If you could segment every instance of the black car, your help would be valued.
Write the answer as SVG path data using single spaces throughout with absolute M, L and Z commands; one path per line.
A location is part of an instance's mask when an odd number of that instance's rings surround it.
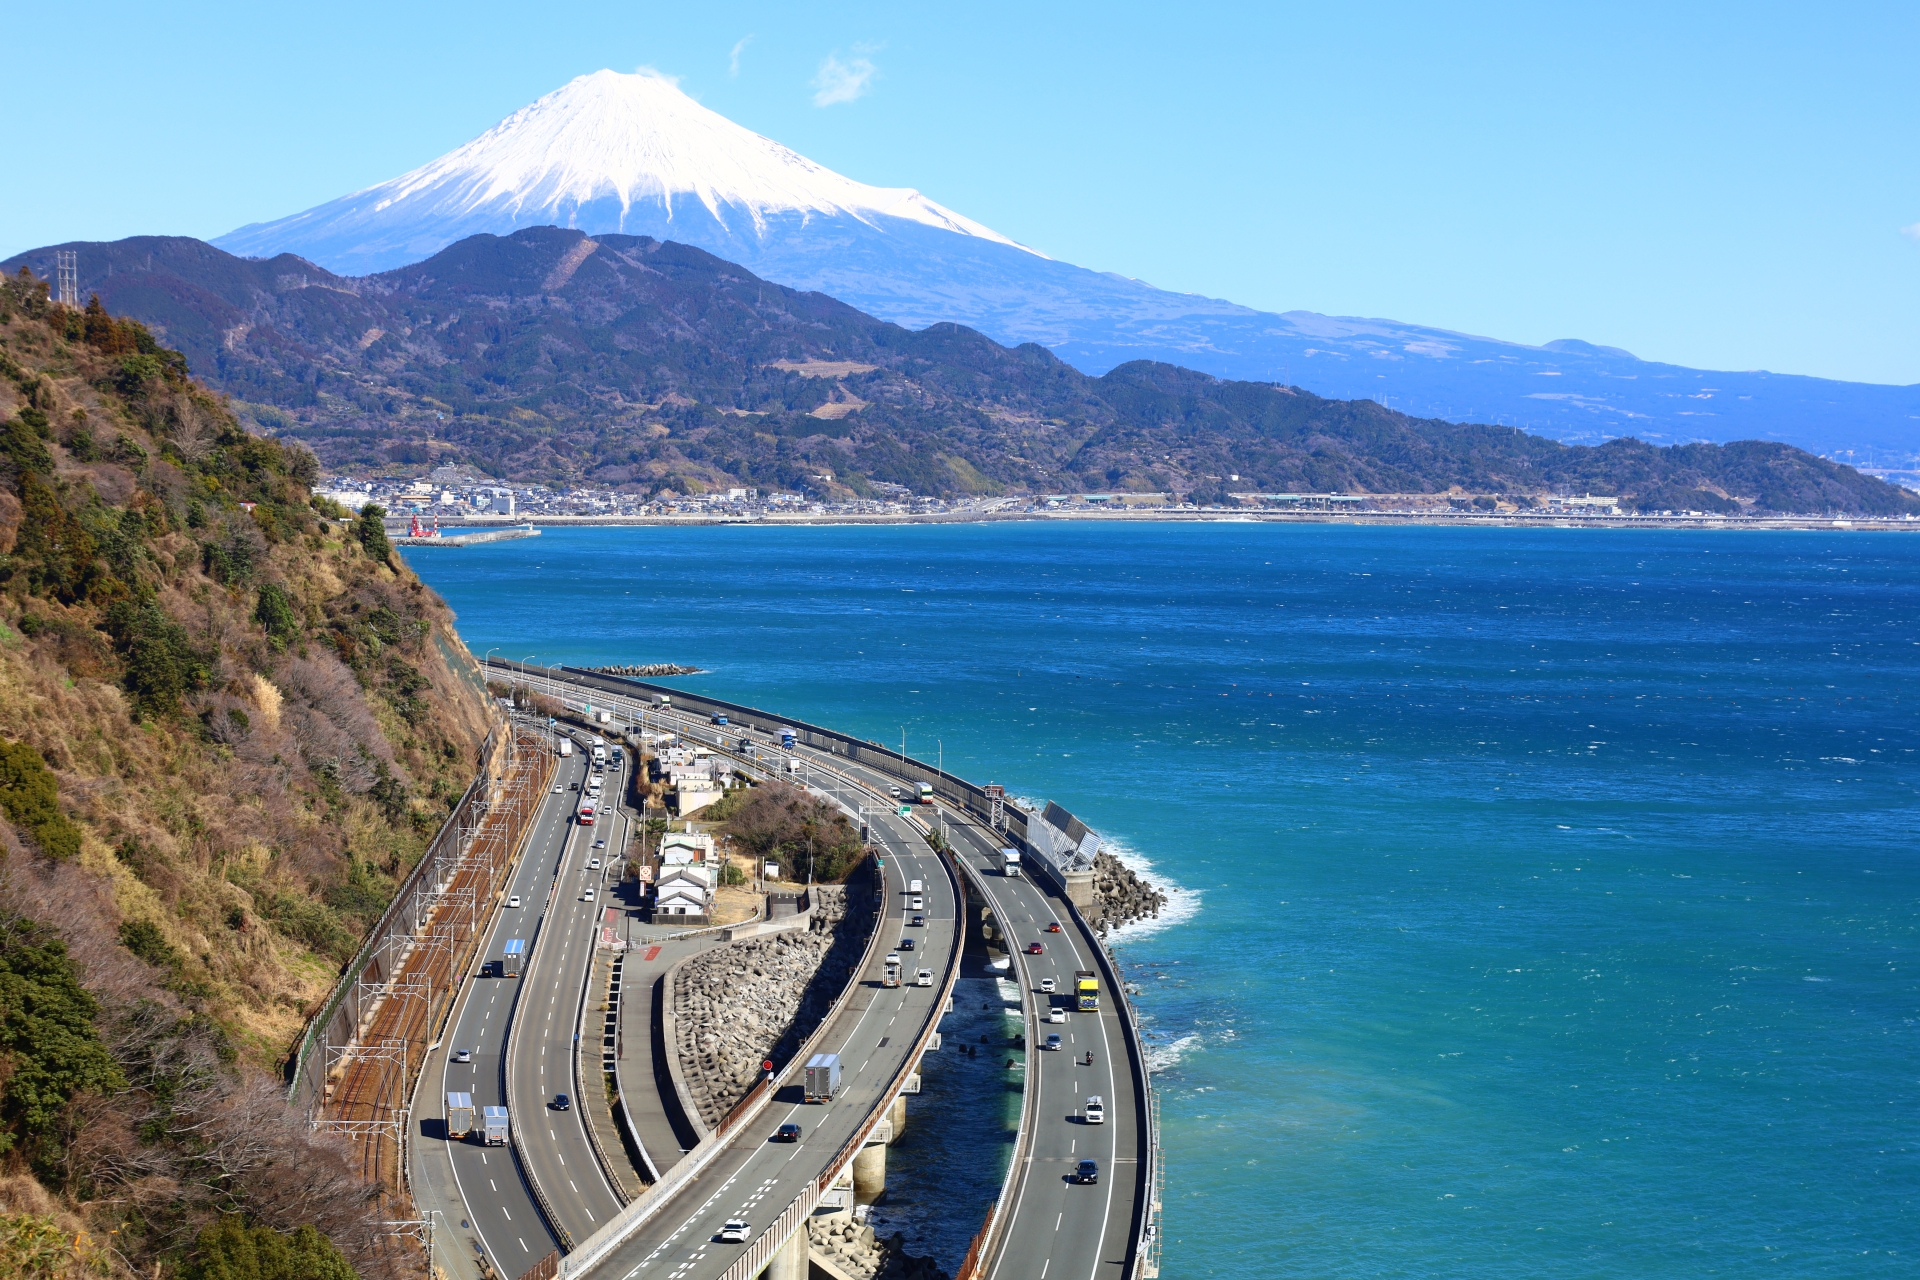
M 783 1123 L 777 1129 L 773 1139 L 777 1142 L 796 1143 L 800 1140 L 802 1131 L 800 1125 L 793 1123 Z
M 914 915 L 910 923 L 911 927 L 924 927 L 926 922 L 924 915 Z
M 570 1109 L 570 1100 L 567 1094 L 561 1093 L 556 1095 L 553 1108 L 560 1111 L 566 1111 Z
M 1091 1159 L 1084 1159 L 1079 1162 L 1073 1178 L 1074 1181 L 1083 1184 L 1094 1184 L 1098 1182 L 1099 1172 L 1097 1162 Z
M 915 944 L 913 938 L 902 938 L 899 944 L 899 950 L 904 951 L 910 951 L 915 949 Z

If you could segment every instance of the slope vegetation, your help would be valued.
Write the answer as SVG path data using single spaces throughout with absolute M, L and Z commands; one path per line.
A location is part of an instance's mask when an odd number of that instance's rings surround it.
M 303 1023 L 468 782 L 487 725 L 483 689 L 442 604 L 392 555 L 377 521 L 352 520 L 308 491 L 317 463 L 305 449 L 244 432 L 222 401 L 185 377 L 186 361 L 136 323 L 48 305 L 44 285 L 17 276 L 0 285 L 0 845 L 0 1274 L 27 1274 L 24 1250 L 53 1248 L 46 1275 L 76 1266 L 120 1274 L 250 1275 L 244 1259 L 282 1258 L 302 1276 L 385 1271 L 383 1207 L 282 1102 L 278 1071 Z
M 360 279 L 335 276 L 298 258 L 239 259 L 192 239 L 143 238 L 80 248 L 109 305 L 146 320 L 261 427 L 308 442 L 329 465 L 363 468 L 462 460 L 504 478 L 658 489 L 736 483 L 795 489 L 886 481 L 929 494 L 1122 490 L 1220 495 L 1223 491 L 1500 494 L 1526 500 L 1557 490 L 1619 493 L 1648 507 L 1885 514 L 1920 510 L 1920 500 L 1781 443 L 1655 448 L 1630 439 L 1573 448 L 1513 429 L 1410 418 L 1368 400 L 1334 401 L 1278 384 L 1224 381 L 1170 365 L 1136 361 L 1088 378 L 1036 344 L 1007 349 L 969 329 L 942 323 L 917 332 L 880 321 L 823 295 L 782 288 L 695 248 L 643 238 L 545 228 L 470 237 L 415 265 Z

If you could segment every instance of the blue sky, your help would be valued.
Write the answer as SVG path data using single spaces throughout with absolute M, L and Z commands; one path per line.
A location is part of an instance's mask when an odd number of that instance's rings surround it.
M 8 176 L 0 207 L 0 255 L 59 240 L 170 232 L 204 237 L 290 213 L 400 173 L 452 148 L 580 72 L 654 66 L 719 112 L 863 182 L 908 186 L 1060 259 L 1255 306 L 1389 317 L 1525 342 L 1577 337 L 1688 365 L 1920 383 L 1920 5 L 1604 5 L 878 4 L 367 4 L 268 6 L 221 3 L 64 5 L 18 0 L 9 7 Z

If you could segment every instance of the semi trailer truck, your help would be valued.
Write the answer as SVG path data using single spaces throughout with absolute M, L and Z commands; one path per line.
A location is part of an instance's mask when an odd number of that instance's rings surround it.
M 836 1094 L 840 1084 L 841 1064 L 837 1054 L 822 1053 L 811 1056 L 804 1068 L 805 1101 L 809 1103 L 823 1103 L 831 1101 Z

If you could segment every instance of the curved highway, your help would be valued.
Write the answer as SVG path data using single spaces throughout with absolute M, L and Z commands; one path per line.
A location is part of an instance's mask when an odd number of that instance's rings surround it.
M 1134 1273 L 1143 1131 L 1120 999 L 1103 976 L 1099 1010 L 1081 1012 L 1072 994 L 1076 970 L 1104 971 L 1094 956 L 1100 944 L 1062 897 L 1032 878 L 1001 874 L 998 839 L 971 815 L 944 805 L 912 811 L 943 823 L 956 861 L 1012 945 L 1014 974 L 1022 989 L 1030 1051 L 1022 1137 L 979 1271 L 990 1280 L 1114 1280 Z M 880 959 L 894 939 L 874 949 L 860 985 L 832 1020 L 818 1048 L 842 1052 L 847 1089 L 827 1107 L 805 1106 L 792 1082 L 746 1131 L 734 1133 L 691 1183 L 663 1190 L 664 1203 L 640 1202 L 568 1267 L 617 1280 L 707 1280 L 741 1272 L 743 1246 L 714 1239 L 724 1221 L 739 1216 L 760 1234 L 822 1171 L 841 1172 L 846 1142 L 872 1118 L 900 1060 L 896 1027 L 916 1034 L 935 1013 L 927 989 L 878 987 Z M 626 681 L 520 674 L 538 687 L 625 702 L 642 725 L 711 744 L 776 769 L 792 758 L 802 763 L 795 779 L 867 815 L 875 843 L 887 853 L 884 931 L 899 929 L 905 881 L 922 879 L 929 926 L 921 955 L 947 958 L 963 915 L 941 861 L 930 851 L 916 822 L 895 813 L 897 777 L 822 750 L 780 747 L 758 731 L 652 705 Z M 592 1210 L 590 1198 L 570 1186 L 556 1195 L 545 1169 L 536 1169 L 560 1219 Z M 804 1141 L 791 1147 L 767 1141 L 775 1126 L 789 1120 L 803 1125 Z M 567 983 L 543 973 L 556 1027 Z M 1094 1160 L 1098 1176 L 1089 1182 L 1076 1176 L 1081 1160 Z M 1089 1098 L 1105 1104 L 1103 1122 L 1089 1121 Z M 571 1051 L 571 1024 L 564 1043 L 545 1037 L 557 1053 Z M 1062 1037 L 1059 1051 L 1038 1048 L 1051 1033 Z M 546 1022 L 535 990 L 528 1011 Z M 577 1005 L 584 961 L 571 991 Z

